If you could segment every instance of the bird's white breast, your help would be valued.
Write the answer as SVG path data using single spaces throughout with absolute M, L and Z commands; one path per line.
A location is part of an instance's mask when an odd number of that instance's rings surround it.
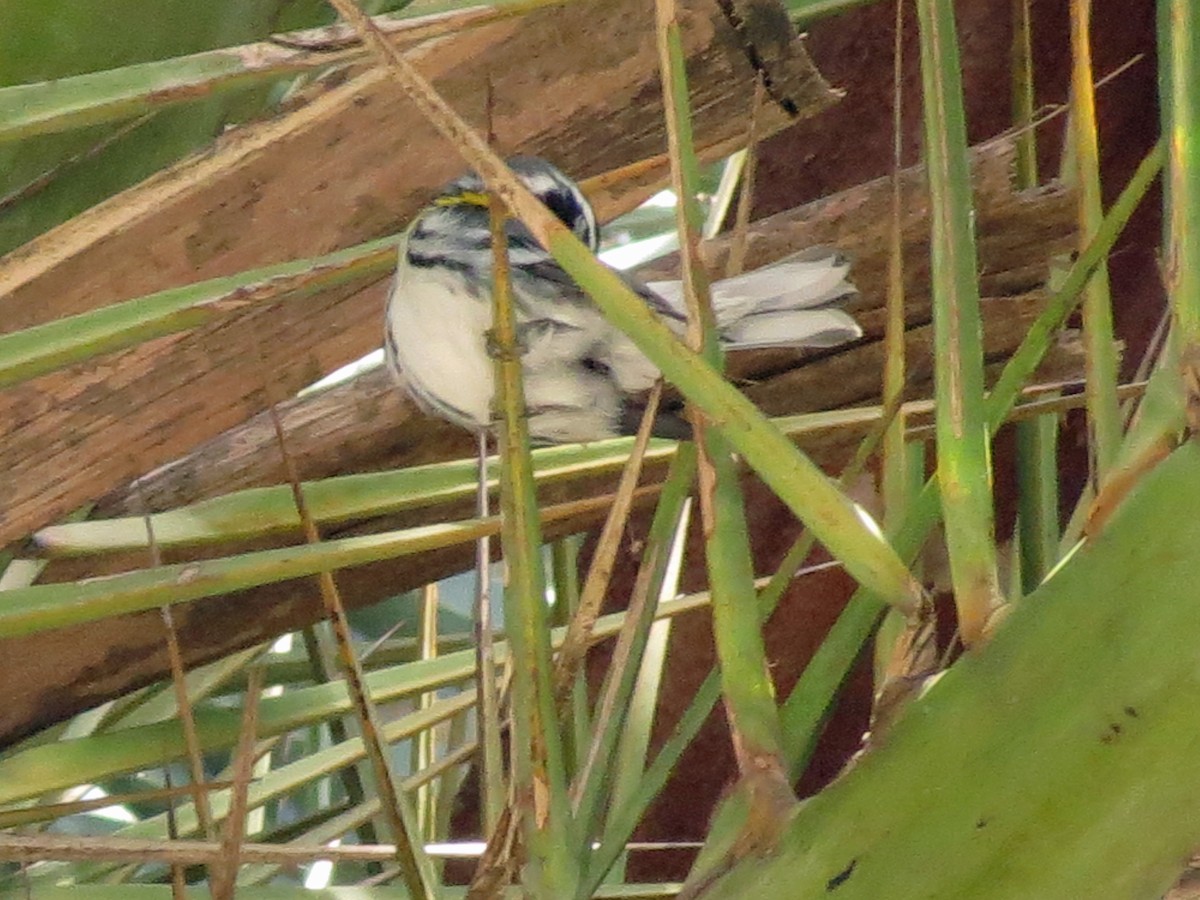
M 492 361 L 487 353 L 485 335 L 491 324 L 491 309 L 486 297 L 467 296 L 469 289 L 464 280 L 454 271 L 411 267 L 401 264 L 387 312 L 399 369 L 410 391 L 443 415 L 468 428 L 485 428 L 489 423 L 493 389 Z

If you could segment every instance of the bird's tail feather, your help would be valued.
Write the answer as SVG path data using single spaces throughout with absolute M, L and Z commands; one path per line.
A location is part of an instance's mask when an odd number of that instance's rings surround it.
M 857 289 L 847 280 L 851 263 L 846 257 L 829 248 L 815 247 L 758 270 L 715 282 L 711 287 L 714 310 L 722 339 L 732 350 L 781 346 L 831 347 L 861 337 L 862 331 L 852 317 L 837 308 L 857 296 Z M 673 307 L 683 311 L 682 285 L 678 282 L 658 282 L 647 285 Z
M 772 347 L 797 347 L 830 348 L 855 340 L 862 336 L 862 330 L 850 315 L 840 309 L 793 309 L 758 313 L 744 317 L 721 329 L 721 338 L 731 350 L 758 349 Z

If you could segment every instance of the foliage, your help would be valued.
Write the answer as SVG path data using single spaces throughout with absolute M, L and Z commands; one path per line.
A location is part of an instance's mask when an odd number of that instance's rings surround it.
M 1107 211 L 1101 207 L 1086 0 L 1072 2 L 1075 105 L 1070 131 L 1080 195 L 1080 250 L 990 390 L 985 385 L 977 258 L 953 2 L 918 0 L 936 356 L 936 471 L 916 487 L 898 393 L 889 397 L 841 483 L 821 471 L 790 435 L 828 417 L 770 420 L 728 381 L 706 325 L 708 278 L 700 257 L 699 169 L 680 9 L 670 0 L 655 5 L 690 331 L 682 342 L 517 182 L 496 154 L 389 41 L 430 4 L 298 3 L 0 3 L 0 250 L 12 249 L 199 149 L 227 126 L 277 112 L 288 94 L 350 65 L 379 64 L 488 181 L 501 216 L 518 216 L 691 404 L 696 444 L 639 440 L 529 451 L 504 278 L 496 284 L 497 384 L 503 385 L 499 454 L 485 464 L 476 513 L 446 513 L 474 495 L 479 474 L 472 460 L 301 481 L 281 427 L 282 480 L 151 515 L 101 517 L 47 525 L 5 560 L 0 639 L 161 610 L 173 674 L 0 751 L 0 897 L 181 895 L 183 882 L 207 881 L 215 896 L 294 896 L 299 880 L 357 886 L 353 897 L 448 896 L 438 855 L 472 762 L 488 845 L 468 896 L 498 896 L 511 881 L 532 896 L 1080 896 L 1099 881 L 1123 897 L 1160 897 L 1200 835 L 1185 806 L 1191 787 L 1191 621 L 1184 600 L 1197 575 L 1192 518 L 1200 460 L 1183 435 L 1193 422 L 1200 297 L 1194 287 L 1200 196 L 1200 15 L 1189 0 L 1160 0 L 1163 137 Z M 0 337 L 0 386 L 14 391 L 75 365 L 103 367 L 106 353 L 228 322 L 247 305 L 298 301 L 387 274 L 397 235 L 126 301 Z M 1097 443 L 1093 481 L 1065 529 L 1058 524 L 1053 408 L 1022 435 L 1020 576 L 1006 593 L 993 520 L 991 441 L 1080 303 L 1087 357 L 1086 403 Z M 626 851 L 635 828 L 718 698 L 724 699 L 740 767 L 686 885 L 625 884 Z M 1164 167 L 1171 336 L 1133 426 L 1119 408 L 1106 258 Z M 171 618 L 178 603 L 301 578 L 319 578 L 326 619 L 279 644 L 245 648 L 184 673 Z M 775 698 L 760 628 L 817 540 L 860 585 L 794 689 Z M 877 660 L 876 724 L 864 758 L 827 791 L 802 806 L 792 792 L 850 668 L 868 646 Z M 477 576 L 484 583 L 490 535 L 501 536 L 505 586 L 473 593 L 460 578 L 348 612 L 342 569 L 479 542 Z M 720 667 L 703 682 L 666 741 L 651 740 L 671 618 L 711 608 Z M 809 529 L 771 578 L 756 583 L 738 466 L 750 467 Z M 656 502 L 627 611 L 598 615 L 631 506 Z M 245 50 L 276 33 L 334 22 L 334 7 L 346 20 L 334 58 L 282 57 L 256 69 Z M 940 655 L 921 553 L 942 521 L 960 639 Z M 695 493 L 704 530 L 709 590 L 679 597 L 683 539 Z M 543 544 L 542 529 L 601 509 L 611 516 L 587 572 L 579 572 L 577 536 Z M 887 507 L 881 529 L 844 488 L 883 445 Z M 580 663 L 599 641 L 613 642 L 612 665 L 596 686 Z M 902 317 L 890 321 L 889 383 L 904 383 Z M 783 3 L 798 21 L 840 13 L 858 2 Z M 69 560 L 91 576 L 35 584 L 45 561 Z M 549 4 L 516 0 L 484 11 L 495 20 Z M 1017 93 L 1033 83 L 1028 58 L 1014 52 Z M 637 235 L 656 214 L 643 210 L 627 222 Z M 639 488 L 643 465 L 667 473 Z M 428 517 L 419 525 L 392 526 L 400 514 Z M 571 495 L 566 502 L 538 502 L 551 489 Z M 1031 135 L 1022 172 L 1033 181 Z M 623 471 L 616 489 L 594 485 Z

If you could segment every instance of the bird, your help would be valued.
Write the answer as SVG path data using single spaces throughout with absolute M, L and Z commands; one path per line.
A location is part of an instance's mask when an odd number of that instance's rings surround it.
M 449 183 L 409 226 L 399 244 L 397 268 L 386 304 L 384 336 L 385 364 L 421 410 L 476 433 L 489 431 L 494 423 L 494 358 L 490 342 L 493 257 L 486 187 L 478 174 L 469 173 Z M 509 218 L 505 225 L 518 348 L 521 356 L 528 431 L 532 445 L 585 443 L 634 432 L 647 394 L 660 377 L 659 369 L 600 310 L 519 220 Z M 850 263 L 842 254 L 827 248 L 813 248 L 762 269 L 712 284 L 712 298 L 719 339 L 727 351 L 771 347 L 833 347 L 862 336 L 861 328 L 841 307 L 858 293 L 848 278 Z M 577 184 L 553 164 L 538 156 L 515 156 L 506 161 L 512 171 L 541 202 L 595 254 L 600 246 L 600 231 L 593 208 Z M 684 297 L 680 282 L 642 282 L 618 273 L 671 330 L 682 336 L 686 324 Z M 677 409 L 659 413 L 653 432 L 662 437 L 687 438 L 691 430 Z

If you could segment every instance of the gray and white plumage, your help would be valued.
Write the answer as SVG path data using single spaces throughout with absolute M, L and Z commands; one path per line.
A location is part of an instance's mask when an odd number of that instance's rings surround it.
M 427 411 L 475 432 L 492 426 L 493 361 L 489 353 L 492 257 L 488 209 L 474 200 L 485 190 L 477 175 L 469 174 L 449 184 L 434 202 L 419 215 L 400 244 L 398 268 L 387 304 L 385 346 L 387 364 L 416 402 Z M 600 311 L 518 220 L 509 220 L 506 229 L 530 437 L 539 444 L 591 441 L 627 432 L 636 422 L 629 410 L 660 376 L 658 369 Z M 859 337 L 862 331 L 849 315 L 837 307 L 854 294 L 845 258 L 827 251 L 809 252 L 713 285 L 713 305 L 722 342 L 729 350 L 786 346 L 830 347 Z M 599 247 L 599 231 L 592 208 L 576 184 L 554 166 L 538 157 L 514 157 L 508 164 L 525 185 L 594 252 Z M 644 285 L 621 276 L 676 333 L 682 333 L 687 318 L 678 281 Z

